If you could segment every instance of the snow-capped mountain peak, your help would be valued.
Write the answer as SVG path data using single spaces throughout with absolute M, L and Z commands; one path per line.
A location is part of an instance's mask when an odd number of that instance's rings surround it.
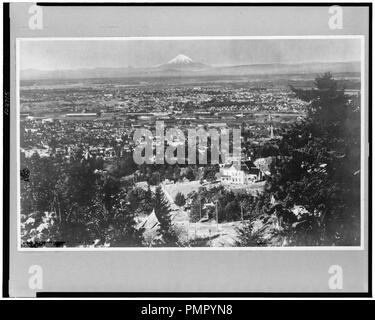
M 199 62 L 197 62 L 187 56 L 183 54 L 179 54 L 174 58 L 166 63 L 159 66 L 161 69 L 176 73 L 177 72 L 181 73 L 182 72 L 191 72 L 200 71 L 209 67 Z
M 180 54 L 171 60 L 167 62 L 169 63 L 167 64 L 174 64 L 183 65 L 193 63 L 193 60 L 185 55 L 181 54 Z

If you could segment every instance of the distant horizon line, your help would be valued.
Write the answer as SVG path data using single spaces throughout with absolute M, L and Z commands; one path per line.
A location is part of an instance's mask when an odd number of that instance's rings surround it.
M 262 65 L 282 64 L 291 65 L 303 64 L 314 63 L 361 63 L 361 60 L 331 60 L 327 61 L 317 60 L 309 60 L 305 61 L 298 61 L 292 62 L 288 61 L 282 62 L 268 62 L 250 63 L 234 64 L 210 65 L 202 63 L 208 67 L 218 68 L 229 67 L 243 66 Z M 133 69 L 152 68 L 156 68 L 161 66 L 167 64 L 167 62 L 156 65 L 148 66 L 109 66 L 87 67 L 83 67 L 60 69 L 43 69 L 28 67 L 30 68 L 20 68 L 19 71 L 29 71 L 31 70 L 48 72 L 59 71 L 71 71 L 84 70 L 107 69 Z M 200 63 L 200 62 L 193 59 L 194 62 Z

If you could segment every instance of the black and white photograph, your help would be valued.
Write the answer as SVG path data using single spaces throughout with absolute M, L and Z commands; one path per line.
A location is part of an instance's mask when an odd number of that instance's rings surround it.
M 128 38 L 67 38 L 21 39 L 17 40 L 20 174 L 19 197 L 19 244 L 22 249 L 52 248 L 165 248 L 354 247 L 361 247 L 361 164 L 361 140 L 363 41 L 361 36 L 287 37 L 150 37 Z
M 368 3 L 195 3 L 135 2 L 67 3 L 63 2 L 13 3 L 4 6 L 4 62 L 3 75 L 4 135 L 2 148 L 4 177 L 3 236 L 3 295 L 11 298 L 80 299 L 114 298 L 141 300 L 126 310 L 126 318 L 184 318 L 241 314 L 232 300 L 240 299 L 312 297 L 369 297 L 372 293 L 372 93 L 372 5 Z M 171 299 L 192 300 L 177 306 Z M 245 312 L 253 312 L 245 304 Z

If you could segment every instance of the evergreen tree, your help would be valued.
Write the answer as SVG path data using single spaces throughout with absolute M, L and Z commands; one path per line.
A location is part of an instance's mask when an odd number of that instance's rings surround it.
M 251 221 L 247 221 L 242 227 L 238 228 L 238 235 L 236 243 L 236 247 L 249 247 L 266 246 L 267 242 L 263 239 L 263 236 L 261 231 L 256 231 L 254 232 L 253 224 Z
M 156 244 L 158 246 L 162 246 L 171 247 L 178 246 L 178 237 L 175 231 L 172 223 L 171 210 L 168 201 L 165 199 L 162 188 L 158 186 L 155 191 L 155 194 L 153 200 L 154 211 L 157 218 L 159 222 L 159 227 L 158 231 L 159 239 L 157 239 Z
M 266 186 L 267 194 L 274 197 L 274 204 L 269 206 L 270 212 L 279 218 L 280 230 L 286 237 L 288 245 L 358 245 L 360 237 L 360 127 L 359 96 L 349 99 L 337 85 L 331 74 L 327 73 L 315 79 L 316 88 L 309 90 L 292 89 L 299 98 L 308 102 L 308 115 L 304 121 L 297 123 L 284 133 L 279 145 L 280 154 Z
M 202 217 L 202 205 L 203 207 L 201 195 L 195 192 L 191 196 L 191 202 L 189 218 L 191 222 L 198 222 Z
M 143 234 L 144 230 L 141 228 L 139 228 L 136 219 L 136 214 L 134 210 L 132 210 L 131 206 L 128 200 L 128 193 L 123 189 L 118 195 L 115 200 L 115 202 L 110 215 L 111 219 L 106 229 L 107 231 L 107 240 L 112 246 L 125 247 L 138 246 L 142 246 L 143 242 Z
M 186 200 L 184 196 L 181 192 L 178 192 L 175 197 L 175 204 L 181 207 L 182 206 L 184 206 L 186 202 Z

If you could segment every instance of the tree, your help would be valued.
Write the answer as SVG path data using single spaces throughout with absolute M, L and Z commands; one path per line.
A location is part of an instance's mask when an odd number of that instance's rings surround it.
M 184 206 L 186 202 L 186 200 L 184 196 L 181 192 L 178 192 L 175 197 L 175 204 L 181 207 L 182 206 Z
M 101 211 L 104 210 L 103 205 L 104 197 L 103 186 L 104 180 L 100 174 L 95 173 L 96 168 L 94 162 L 84 158 L 82 150 L 78 149 L 69 163 L 65 163 L 63 167 L 61 176 L 56 186 L 54 197 L 54 210 L 58 213 L 60 234 L 62 241 L 64 241 L 66 246 L 91 245 L 99 234 L 93 229 L 94 225 L 92 223 L 94 215 L 102 216 Z
M 190 209 L 189 218 L 191 222 L 198 222 L 202 217 L 202 202 L 201 195 L 196 192 L 194 192 L 191 196 L 191 204 Z
M 274 196 L 275 204 L 267 206 L 271 215 L 275 215 L 279 219 L 280 231 L 285 236 L 287 245 L 358 245 L 360 240 L 360 125 L 359 96 L 350 98 L 344 94 L 343 89 L 338 89 L 337 82 L 333 79 L 331 74 L 327 73 L 316 78 L 315 84 L 316 88 L 310 90 L 292 89 L 299 98 L 308 102 L 307 118 L 303 121 L 295 124 L 289 129 L 285 131 L 279 144 L 279 155 L 271 175 L 266 184 L 266 194 Z
M 123 189 L 117 196 L 114 203 L 112 210 L 111 208 L 110 216 L 111 218 L 106 229 L 106 240 L 111 246 L 122 247 L 142 246 L 143 242 L 143 234 L 144 230 L 138 227 L 136 220 L 136 213 L 132 209 L 128 200 L 128 193 Z
M 141 214 L 149 214 L 151 213 L 153 208 L 152 203 L 152 193 L 150 189 L 150 187 L 149 186 L 147 190 L 145 190 L 141 188 L 133 188 L 128 194 L 128 198 L 130 209 L 135 212 L 137 212 Z
M 216 174 L 220 171 L 219 166 L 220 165 L 208 165 L 204 167 L 204 173 L 203 178 L 209 181 L 213 181 L 217 180 Z
M 103 200 L 105 206 L 107 210 L 109 210 L 113 207 L 116 195 L 120 192 L 120 180 L 110 176 L 103 178 L 104 182 L 102 188 L 104 197 Z
M 178 246 L 178 237 L 175 231 L 172 223 L 171 210 L 169 204 L 165 198 L 162 189 L 159 185 L 155 190 L 155 194 L 153 200 L 153 204 L 155 215 L 159 221 L 159 225 L 158 234 L 159 238 L 155 242 L 156 246 L 160 246 L 171 247 Z
M 54 189 L 61 173 L 59 166 L 54 162 L 53 158 L 42 158 L 35 152 L 28 160 L 27 157 L 22 165 L 27 169 L 28 175 L 28 181 L 24 181 L 25 191 L 29 191 L 29 203 L 24 206 L 31 206 L 33 211 L 43 212 L 51 210 L 51 204 L 53 199 Z
M 224 191 L 224 190 L 219 193 L 217 206 L 219 223 L 220 222 L 231 221 L 239 220 L 240 218 L 240 209 L 238 204 L 235 200 L 235 196 L 233 192 Z
M 236 201 L 238 202 L 241 212 L 241 220 L 242 218 L 245 220 L 249 219 L 252 217 L 256 216 L 255 207 L 256 200 L 251 194 L 243 193 L 245 194 L 240 193 L 236 195 Z
M 193 169 L 189 166 L 187 169 L 186 176 L 187 179 L 191 181 L 194 181 L 196 178 L 196 176 Z
M 160 173 L 158 172 L 153 172 L 149 178 L 148 180 L 148 184 L 153 185 L 158 185 L 160 182 L 161 181 L 160 177 Z
M 52 157 L 41 158 L 36 154 L 30 158 L 22 158 L 21 183 L 21 235 L 24 246 L 64 246 L 68 247 L 81 246 L 139 246 L 143 245 L 143 230 L 137 226 L 136 216 L 140 211 L 148 213 L 152 211 L 151 190 L 133 189 L 134 185 L 130 182 L 125 188 L 120 188 L 119 171 L 104 172 L 96 170 L 101 164 L 94 158 L 84 156 L 83 149 L 77 149 L 69 161 Z
M 62 242 L 57 217 L 54 211 L 54 196 L 56 191 L 56 187 L 61 175 L 61 170 L 59 165 L 55 159 L 51 157 L 46 158 L 42 158 L 36 153 L 29 158 L 23 157 L 21 161 L 22 170 L 21 171 L 21 229 L 22 245 L 35 247 L 42 246 L 60 246 Z
M 113 166 L 112 171 L 113 175 L 117 177 L 121 177 L 130 175 L 134 173 L 137 169 L 137 167 L 130 152 L 122 154 L 122 157 L 117 157 L 116 161 L 111 165 Z
M 247 221 L 242 227 L 238 228 L 238 236 L 236 242 L 236 246 L 239 247 L 252 247 L 265 246 L 268 244 L 267 243 L 263 238 L 262 232 L 258 230 L 254 232 L 254 227 L 252 221 Z

